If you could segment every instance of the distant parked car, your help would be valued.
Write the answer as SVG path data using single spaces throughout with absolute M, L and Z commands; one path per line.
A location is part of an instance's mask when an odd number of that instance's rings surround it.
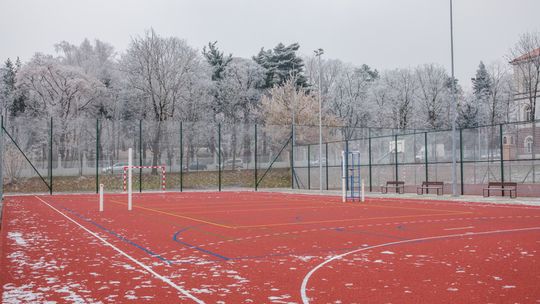
M 310 166 L 319 166 L 319 160 L 317 159 L 315 160 L 314 160 L 310 162 Z M 324 156 L 322 159 L 322 164 L 323 166 L 326 165 L 326 159 Z
M 207 170 L 207 166 L 206 164 L 196 163 L 192 163 L 186 168 L 190 171 L 194 171 Z M 184 169 L 186 169 L 185 167 Z
M 222 170 L 233 170 L 233 164 L 234 166 L 234 170 L 239 170 L 244 168 L 244 164 L 242 159 L 228 159 L 227 161 L 226 159 L 222 165 Z M 218 167 L 218 165 L 216 165 L 216 170 Z
M 119 174 L 123 173 L 124 167 L 127 166 L 128 166 L 128 164 L 124 162 L 118 162 L 120 163 L 116 163 L 111 166 L 105 167 L 102 169 L 103 173 L 118 174 Z

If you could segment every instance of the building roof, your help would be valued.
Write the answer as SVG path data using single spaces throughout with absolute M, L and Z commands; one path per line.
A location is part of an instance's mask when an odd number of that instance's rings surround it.
M 533 58 L 540 57 L 540 48 L 538 48 L 526 54 L 524 54 L 510 61 L 511 64 L 516 64 L 520 62 L 529 60 Z

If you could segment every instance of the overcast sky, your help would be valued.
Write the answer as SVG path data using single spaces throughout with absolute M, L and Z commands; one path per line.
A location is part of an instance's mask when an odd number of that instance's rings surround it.
M 85 37 L 110 42 L 120 53 L 125 50 L 133 36 L 140 35 L 152 26 L 160 35 L 173 35 L 187 40 L 189 44 L 200 49 L 208 42 L 217 40 L 220 48 L 236 56 L 249 57 L 257 53 L 261 47 L 270 48 L 279 43 L 300 43 L 302 54 L 311 55 L 314 49 L 321 48 L 325 50 L 325 58 L 336 58 L 356 64 L 367 64 L 380 70 L 414 66 L 425 63 L 438 63 L 450 70 L 449 0 L 196 0 L 4 0 L 0 0 L 0 60 L 17 57 L 27 60 L 36 52 L 54 53 L 54 43 L 64 40 L 78 45 Z M 454 0 L 455 46 L 456 74 L 462 85 L 468 86 L 481 59 L 487 63 L 497 60 L 504 60 L 509 48 L 515 43 L 521 33 L 540 30 L 540 0 Z

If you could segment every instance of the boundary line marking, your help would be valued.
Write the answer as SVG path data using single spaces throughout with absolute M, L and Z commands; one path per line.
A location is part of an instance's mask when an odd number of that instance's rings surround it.
M 190 293 L 188 291 L 177 285 L 169 279 L 159 274 L 146 265 L 134 258 L 129 255 L 109 242 L 71 218 L 48 203 L 44 200 L 37 196 L 33 196 L 64 217 L 78 226 L 106 245 L 110 247 L 136 264 L 165 283 L 172 287 L 185 296 L 197 303 L 205 303 L 205 302 L 197 298 Z
M 190 220 L 207 224 L 224 228 L 234 229 L 235 227 L 212 222 L 196 218 L 185 216 L 180 215 L 163 211 L 158 210 L 135 205 L 132 207 L 136 208 L 163 214 L 171 216 Z M 125 203 L 114 200 L 110 200 L 111 202 L 122 205 L 126 205 Z
M 207 254 L 218 258 L 225 261 L 231 260 L 231 258 L 227 257 L 211 251 L 198 247 L 198 246 L 187 243 L 178 239 L 178 235 L 190 229 L 192 227 L 186 227 L 176 232 L 173 236 L 173 241 L 188 247 Z
M 237 226 L 234 228 L 254 228 L 273 227 L 277 226 L 298 225 L 312 224 L 325 223 L 331 223 L 346 222 L 368 220 L 390 219 L 407 218 L 413 217 L 415 218 L 419 217 L 440 216 L 453 216 L 463 214 L 469 214 L 472 212 L 461 212 L 459 213 L 450 213 L 430 214 L 426 214 L 414 215 L 416 214 L 398 216 L 382 217 L 363 218 L 345 219 L 328 220 L 318 221 L 294 222 L 283 223 L 269 224 L 255 225 Z
M 471 229 L 475 227 L 473 226 L 468 226 L 464 227 L 460 227 L 450 228 L 442 229 L 448 231 L 456 230 L 460 230 Z
M 523 228 L 503 230 L 498 230 L 479 232 L 472 232 L 457 234 L 444 235 L 411 239 L 408 240 L 391 242 L 357 249 L 334 256 L 324 261 L 316 266 L 311 270 L 307 273 L 302 282 L 300 289 L 302 303 L 307 304 L 309 303 L 310 299 L 307 295 L 306 289 L 308 281 L 315 272 L 327 264 L 331 262 L 342 258 L 348 255 L 359 252 L 373 249 L 377 248 L 410 243 L 418 242 L 451 238 L 467 237 L 469 236 L 486 235 L 502 233 L 516 232 L 527 231 L 540 230 L 540 227 L 530 227 L 528 228 Z

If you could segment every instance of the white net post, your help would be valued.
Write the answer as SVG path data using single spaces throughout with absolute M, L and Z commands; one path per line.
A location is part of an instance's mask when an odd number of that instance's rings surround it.
M 104 186 L 105 185 L 101 184 L 99 186 L 99 211 L 102 212 L 104 208 Z
M 342 201 L 345 202 L 346 202 L 347 189 L 346 188 L 346 172 L 347 168 L 346 167 L 345 151 L 342 151 Z
M 365 186 L 364 179 L 362 179 L 361 182 L 361 202 L 364 202 L 365 200 L 365 194 L 364 189 L 365 191 Z
M 132 209 L 132 148 L 129 148 L 128 151 L 128 182 L 127 180 L 128 186 L 128 210 L 131 211 Z

